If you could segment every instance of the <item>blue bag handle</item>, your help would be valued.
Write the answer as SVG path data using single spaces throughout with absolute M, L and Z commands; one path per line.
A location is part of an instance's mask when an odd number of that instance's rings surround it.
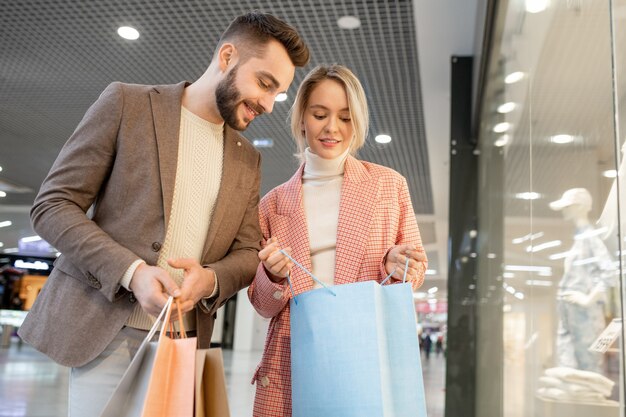
M 278 251 L 291 260 L 297 266 L 303 271 L 309 275 L 312 279 L 318 283 L 324 288 L 331 292 L 335 296 L 337 295 L 332 289 L 327 286 L 320 280 L 314 276 L 314 275 L 287 253 L 282 249 Z M 289 272 L 286 277 L 295 303 L 297 306 L 297 300 L 293 288 Z M 405 263 L 405 268 L 402 282 L 405 283 L 409 261 L 408 256 Z M 392 271 L 381 283 L 382 285 L 392 277 L 393 273 Z
M 287 257 L 296 265 L 311 277 L 315 281 L 321 285 L 321 286 L 329 291 L 336 297 L 336 293 L 317 278 L 314 275 L 287 253 L 282 249 L 278 251 Z M 287 278 L 292 296 L 296 305 L 297 305 L 297 300 L 293 288 L 289 272 L 286 278 Z
M 406 276 L 409 262 L 409 258 L 407 257 L 405 264 L 405 268 L 402 282 L 405 283 L 406 281 Z M 381 283 L 382 286 L 386 281 L 390 279 L 394 272 L 393 272 L 387 276 Z

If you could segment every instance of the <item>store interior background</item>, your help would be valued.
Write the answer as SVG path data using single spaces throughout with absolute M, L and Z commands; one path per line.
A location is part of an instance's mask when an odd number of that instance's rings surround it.
M 447 248 L 449 144 L 450 56 L 474 54 L 478 1 L 295 1 L 124 1 L 3 1 L 0 16 L 0 145 L 0 196 L 0 260 L 4 265 L 40 249 L 30 225 L 28 213 L 33 200 L 54 159 L 90 104 L 111 81 L 147 84 L 163 84 L 196 79 L 207 66 L 219 35 L 235 15 L 255 8 L 276 14 L 297 27 L 311 48 L 312 62 L 303 70 L 298 70 L 284 102 L 276 103 L 273 114 L 259 119 L 244 134 L 262 146 L 271 140 L 273 147 L 259 147 L 263 158 L 262 194 L 289 178 L 297 166 L 287 123 L 287 113 L 300 80 L 315 64 L 337 62 L 349 66 L 361 80 L 368 96 L 371 115 L 371 133 L 361 157 L 396 169 L 407 178 L 429 262 L 428 278 L 415 299 L 421 324 L 444 331 L 447 307 Z M 234 351 L 262 350 L 267 322 L 253 312 L 245 296 L 238 296 L 235 323 L 223 335 L 218 325 L 214 339 L 230 338 Z M 141 37 L 134 41 L 122 39 L 116 32 L 121 25 L 138 28 Z M 337 20 L 344 16 L 359 16 L 360 27 L 353 29 L 340 28 Z M 391 143 L 379 144 L 373 138 L 379 134 L 391 135 Z
M 276 103 L 273 114 L 257 119 L 244 135 L 252 141 L 256 140 L 263 157 L 262 194 L 289 178 L 297 166 L 286 120 L 297 86 L 308 70 L 318 63 L 339 62 L 353 69 L 365 87 L 371 111 L 371 134 L 359 157 L 394 168 L 407 178 L 430 267 L 424 285 L 414 296 L 421 326 L 445 331 L 448 306 L 449 246 L 450 154 L 451 56 L 473 56 L 477 70 L 484 50 L 484 24 L 488 12 L 499 14 L 491 36 L 501 42 L 491 46 L 491 67 L 486 71 L 479 137 L 483 156 L 497 151 L 505 163 L 499 196 L 503 214 L 502 249 L 467 253 L 467 257 L 478 257 L 479 265 L 498 262 L 503 273 L 483 275 L 488 282 L 477 283 L 475 299 L 498 297 L 499 309 L 507 315 L 498 332 L 483 327 L 485 345 L 497 337 L 504 346 L 503 365 L 492 368 L 499 375 L 478 372 L 478 401 L 493 394 L 480 379 L 491 379 L 505 387 L 499 398 L 507 398 L 506 415 L 531 415 L 536 373 L 553 362 L 554 301 L 564 259 L 549 256 L 566 251 L 573 242 L 572 225 L 547 206 L 569 188 L 586 187 L 593 195 L 592 223 L 599 217 L 614 180 L 607 172 L 616 169 L 613 88 L 624 92 L 622 76 L 612 83 L 613 69 L 623 68 L 619 46 L 625 45 L 626 0 L 555 0 L 532 12 L 526 7 L 543 1 L 432 0 L 250 1 L 100 1 L 96 2 L 13 0 L 2 2 L 0 13 L 0 204 L 0 267 L 18 256 L 31 256 L 38 242 L 18 242 L 34 235 L 27 215 L 38 188 L 59 151 L 87 109 L 109 82 L 118 81 L 146 84 L 162 84 L 195 79 L 204 71 L 219 35 L 235 15 L 255 8 L 276 14 L 296 26 L 312 48 L 312 63 L 297 72 L 286 101 Z M 225 321 L 235 326 L 217 328 L 215 341 L 228 340 L 233 351 L 254 352 L 262 349 L 267 323 L 252 310 L 243 293 Z M 124 40 L 115 31 L 125 24 L 139 29 L 140 37 L 136 41 Z M 519 239 L 542 232 L 533 244 L 561 241 L 559 245 L 537 251 L 528 248 L 532 241 Z M 361 27 L 350 29 L 339 28 L 338 18 L 358 15 Z M 490 230 L 467 229 L 468 240 L 485 241 Z M 507 84 L 504 77 L 518 70 L 528 75 L 518 83 Z M 551 138 L 564 133 L 575 137 L 572 143 L 558 143 Z M 538 266 L 550 269 L 519 271 L 506 266 Z M 379 134 L 391 135 L 391 143 L 381 144 L 373 139 Z M 510 122 L 509 131 L 494 132 L 496 124 Z M 490 191 L 492 178 L 482 178 L 481 187 Z M 499 106 L 510 102 L 518 104 L 506 113 Z M 612 44 L 610 20 L 618 23 Z M 611 45 L 619 50 L 612 56 Z
M 276 103 L 273 114 L 257 120 L 245 134 L 251 141 L 260 140 L 262 146 L 270 139 L 274 146 L 259 148 L 263 158 L 262 194 L 289 178 L 297 166 L 286 120 L 297 86 L 308 70 L 318 63 L 337 62 L 347 65 L 359 76 L 367 92 L 371 111 L 371 135 L 360 157 L 394 168 L 407 178 L 429 261 L 429 274 L 418 300 L 427 322 L 431 310 L 446 313 L 446 251 L 448 208 L 449 60 L 452 55 L 470 55 L 474 52 L 476 2 L 428 1 L 283 1 L 277 2 L 222 1 L 145 2 L 3 1 L 0 23 L 2 40 L 0 71 L 0 142 L 3 150 L 0 154 L 0 188 L 6 195 L 0 199 L 0 249 L 5 254 L 31 255 L 34 243 L 18 245 L 19 240 L 33 236 L 28 213 L 36 192 L 63 144 L 68 138 L 86 110 L 108 83 L 116 81 L 147 84 L 170 83 L 196 79 L 208 64 L 219 35 L 235 14 L 255 8 L 281 16 L 298 28 L 311 47 L 312 61 L 306 69 L 297 72 L 285 102 Z M 141 35 L 136 41 L 122 39 L 115 31 L 124 25 L 136 27 Z M 340 29 L 338 19 L 344 16 L 359 16 L 360 28 Z M 238 342 L 259 349 L 265 332 L 260 329 L 258 338 Z M 377 143 L 374 138 L 378 133 L 392 136 L 389 144 Z

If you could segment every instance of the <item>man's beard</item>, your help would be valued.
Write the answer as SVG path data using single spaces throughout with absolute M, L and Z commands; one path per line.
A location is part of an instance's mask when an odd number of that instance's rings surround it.
M 247 123 L 238 120 L 237 113 L 237 109 L 240 103 L 240 93 L 235 84 L 236 75 L 238 70 L 238 64 L 229 73 L 224 80 L 220 81 L 216 89 L 216 103 L 220 114 L 225 123 L 232 128 L 236 130 L 243 131 L 248 127 L 249 122 Z

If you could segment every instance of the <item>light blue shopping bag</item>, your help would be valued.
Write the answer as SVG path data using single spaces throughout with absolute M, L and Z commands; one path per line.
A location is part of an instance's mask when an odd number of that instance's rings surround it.
M 381 285 L 373 280 L 312 290 L 297 296 L 290 301 L 292 406 L 293 417 L 426 417 L 425 399 L 414 303 L 410 283 Z

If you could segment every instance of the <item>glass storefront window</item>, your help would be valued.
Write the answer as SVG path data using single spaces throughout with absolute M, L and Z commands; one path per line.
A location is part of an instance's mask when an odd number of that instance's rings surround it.
M 495 28 L 480 119 L 479 241 L 480 249 L 477 279 L 477 391 L 476 412 L 477 416 L 537 417 L 618 416 L 623 415 L 624 374 L 621 323 L 624 273 L 621 261 L 625 235 L 620 230 L 626 217 L 618 215 L 626 192 L 617 185 L 626 168 L 621 167 L 623 137 L 618 128 L 626 120 L 620 111 L 625 96 L 626 56 L 620 49 L 626 45 L 626 0 L 513 0 L 498 3 Z M 610 344 L 594 344 L 611 322 L 609 330 L 614 336 L 605 338 Z

